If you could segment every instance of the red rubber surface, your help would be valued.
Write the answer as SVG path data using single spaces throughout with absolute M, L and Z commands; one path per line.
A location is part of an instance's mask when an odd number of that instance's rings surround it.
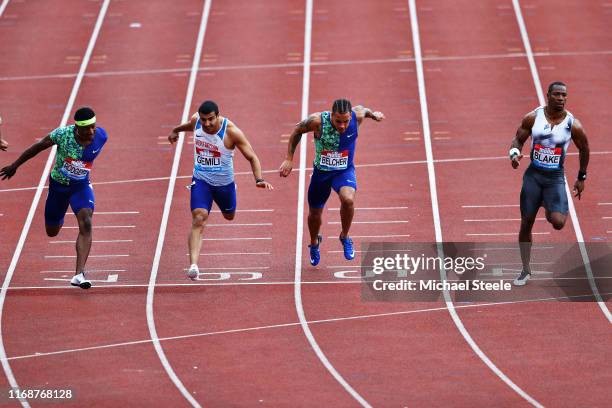
M 285 156 L 287 136 L 301 116 L 304 40 L 304 2 L 271 0 L 265 2 L 213 1 L 191 111 L 210 98 L 245 132 L 259 157 L 273 191 L 256 190 L 248 163 L 237 151 L 235 164 L 239 211 L 232 224 L 213 211 L 205 231 L 200 267 L 206 273 L 195 286 L 185 278 L 187 243 L 192 147 L 185 138 L 159 267 L 153 307 L 156 329 L 168 362 L 189 393 L 203 406 L 355 406 L 359 405 L 324 367 L 300 328 L 294 295 L 299 155 L 291 178 L 279 179 L 276 170 Z M 203 3 L 112 1 L 75 104 L 91 104 L 111 137 L 92 174 L 97 202 L 94 226 L 124 226 L 94 229 L 94 240 L 122 239 L 130 242 L 94 243 L 88 264 L 95 287 L 87 292 L 66 286 L 74 265 L 73 251 L 76 229 L 64 229 L 56 239 L 44 235 L 44 191 L 3 306 L 2 338 L 12 371 L 21 388 L 72 389 L 77 397 L 65 406 L 189 406 L 164 369 L 152 345 L 145 312 L 147 292 L 174 152 L 164 138 L 181 117 Z M 516 236 L 466 235 L 518 232 L 518 222 L 478 223 L 463 221 L 472 218 L 519 218 L 518 207 L 475 209 L 463 206 L 482 204 L 517 204 L 523 169 L 514 172 L 503 157 L 522 116 L 538 103 L 511 2 L 435 1 L 417 1 L 442 235 L 445 241 L 514 241 Z M 360 131 L 356 160 L 358 185 L 356 207 L 403 207 L 397 209 L 357 210 L 351 231 L 357 248 L 367 241 L 432 242 L 435 236 L 415 67 L 408 2 L 314 1 L 309 112 L 326 110 L 339 96 L 386 113 L 383 123 L 365 122 Z M 302 249 L 302 301 L 311 332 L 328 360 L 351 387 L 373 406 L 522 406 L 528 403 L 494 374 L 468 346 L 442 302 L 400 303 L 362 301 L 357 259 L 350 264 L 342 258 L 337 196 L 332 193 L 323 217 L 322 263 L 315 269 L 308 264 L 306 219 Z M 596 303 L 531 302 L 523 304 L 460 307 L 457 311 L 470 335 L 492 362 L 526 393 L 545 406 L 605 406 L 610 399 L 610 326 Z M 58 125 L 102 2 L 62 0 L 44 10 L 27 1 L 11 1 L 0 21 L 0 111 L 11 150 L 0 153 L 0 165 L 11 161 L 37 138 Z M 605 131 L 612 125 L 607 109 L 611 60 L 609 27 L 612 11 L 609 5 L 568 0 L 560 7 L 557 1 L 539 0 L 522 5 L 542 84 L 561 79 L 569 83 L 569 109 L 583 122 L 593 151 L 584 199 L 575 202 L 585 241 L 608 241 L 612 229 L 610 204 L 608 159 L 612 145 Z M 0 271 L 5 277 L 46 160 L 47 152 L 25 164 L 12 180 L 0 183 Z M 536 242 L 573 242 L 577 239 L 570 219 L 563 231 L 555 231 L 543 220 L 535 223 Z M 573 180 L 578 160 L 574 154 L 567 159 L 568 180 Z M 309 134 L 307 168 L 311 167 L 314 150 Z M 408 223 L 367 224 L 363 222 L 400 220 Z M 69 211 L 65 227 L 77 225 Z M 103 215 L 112 210 L 139 214 Z M 2 375 L 1 389 L 9 387 Z

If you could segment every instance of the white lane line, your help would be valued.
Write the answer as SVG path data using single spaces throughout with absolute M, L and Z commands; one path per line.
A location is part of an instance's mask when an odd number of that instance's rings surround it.
M 412 235 L 406 234 L 390 234 L 386 235 L 350 235 L 351 238 L 388 238 L 405 237 L 409 237 Z M 328 239 L 338 239 L 338 236 L 328 236 Z
M 408 0 L 411 20 L 412 35 L 419 94 L 424 141 L 426 150 L 427 162 L 433 219 L 438 252 L 440 258 L 444 258 L 443 242 L 436 184 L 435 167 L 433 161 L 433 156 L 425 82 L 421 51 L 420 38 L 415 0 Z M 542 407 L 539 403 L 526 393 L 519 387 L 496 366 L 480 348 L 473 339 L 463 324 L 457 313 L 454 305 L 448 291 L 443 291 L 446 306 L 457 328 L 477 356 L 502 380 L 517 393 L 530 403 L 538 407 Z M 442 281 L 447 281 L 446 271 L 443 266 L 439 269 Z
M 234 237 L 232 238 L 203 238 L 202 241 L 227 241 L 254 240 L 272 240 L 272 237 Z
M 600 203 L 599 203 L 596 205 L 603 206 L 608 205 L 612 205 L 612 203 L 604 202 Z
M 467 222 L 497 222 L 516 221 L 521 221 L 521 219 L 519 218 L 499 218 L 497 219 L 465 219 L 462 221 Z M 544 218 L 536 218 L 536 221 L 546 221 L 546 219 Z
M 476 251 L 496 251 L 503 250 L 501 251 L 513 250 L 517 250 L 521 249 L 517 246 L 518 247 L 492 247 L 490 248 L 486 247 L 482 247 L 469 249 L 469 250 Z M 539 246 L 533 245 L 531 249 L 533 250 L 548 249 L 553 249 L 556 247 L 550 246 Z
M 199 255 L 204 256 L 215 256 L 242 255 L 269 255 L 272 253 L 268 252 L 219 252 L 217 253 L 202 253 Z
M 103 255 L 89 255 L 88 258 L 102 258 L 121 257 L 128 257 L 131 255 L 127 254 L 107 254 Z M 76 255 L 45 255 L 44 258 L 49 259 L 74 258 L 76 258 Z
M 2 4 L 0 6 L 0 17 L 2 16 L 7 6 L 8 6 L 9 0 L 3 0 Z
M 97 182 L 91 184 L 95 186 L 104 185 L 125 184 L 146 182 L 165 181 L 169 180 L 169 177 L 155 177 L 153 178 L 147 178 L 131 179 Z M 472 157 L 445 159 L 436 159 L 432 161 L 435 163 L 456 163 L 473 161 L 494 160 L 508 160 L 508 156 L 495 156 L 493 157 Z M 426 164 L 427 160 L 418 160 L 414 161 L 408 161 L 385 163 L 365 164 L 364 163 L 354 165 L 359 168 L 384 167 L 393 166 L 416 165 Z M 37 189 L 37 187 L 20 187 L 8 189 L 0 189 L 0 193 L 28 191 Z M 273 212 L 273 209 L 264 209 L 240 210 L 236 212 Z M 611 155 L 612 151 L 591 151 L 590 155 Z M 235 176 L 252 176 L 252 172 L 234 172 Z M 279 171 L 275 169 L 273 170 L 263 170 L 263 174 L 275 174 Z M 191 179 L 193 175 L 176 176 L 177 179 Z M 577 152 L 568 152 L 565 156 L 578 156 Z M 395 208 L 389 207 L 385 207 L 382 209 L 403 209 L 409 207 L 399 207 Z M 219 213 L 221 211 L 213 210 L 211 212 Z M 307 172 L 313 169 L 306 167 Z M 476 206 L 467 206 L 464 208 L 474 207 Z M 511 206 L 518 207 L 518 205 L 509 205 Z M 47 189 L 48 185 L 42 188 Z M 340 208 L 333 208 L 332 209 L 337 210 Z
M 295 257 L 294 294 L 296 311 L 298 316 L 300 325 L 311 347 L 323 365 L 342 387 L 363 407 L 371 408 L 370 404 L 352 388 L 350 384 L 344 379 L 327 358 L 318 344 L 308 325 L 303 307 L 301 287 L 303 232 L 304 204 L 305 192 L 305 173 L 307 140 L 301 140 L 300 149 L 299 184 L 297 206 L 297 217 Z M 301 117 L 306 118 L 308 114 L 310 79 L 313 0 L 306 0 L 305 19 L 303 73 L 301 110 Z
M 64 354 L 76 353 L 88 351 L 129 346 L 147 344 L 153 342 L 149 339 L 139 340 L 95 346 L 69 349 L 15 356 L 8 358 L 8 360 L 18 360 L 43 357 Z M 402 311 L 373 314 L 348 316 L 307 321 L 308 324 L 319 324 L 359 320 L 393 316 L 402 316 L 414 314 L 437 312 L 442 311 L 446 311 L 446 307 L 433 307 L 435 308 L 415 309 Z M 301 322 L 291 322 L 278 324 L 243 328 L 211 332 L 206 332 L 177 336 L 158 338 L 159 341 L 170 341 L 229 334 L 241 333 L 299 326 Z M 569 298 L 580 298 L 592 296 L 592 294 L 585 295 L 569 296 L 560 298 L 554 297 L 522 300 L 492 303 L 470 304 L 460 305 L 456 306 L 457 309 L 486 308 L 490 307 L 529 303 L 547 302 L 551 301 L 562 300 Z M 106 285 L 97 289 L 105 289 L 121 286 L 119 285 Z M 360 282 L 345 282 L 348 283 L 362 283 Z M 63 285 L 61 288 L 66 289 Z
M 274 212 L 274 209 L 237 209 L 236 212 Z M 220 210 L 212 210 L 211 213 L 220 213 Z M 253 173 L 248 173 L 251 174 Z
M 588 277 L 590 277 L 589 283 L 594 295 L 601 310 L 608 322 L 612 324 L 612 314 L 599 294 L 598 289 L 594 280 L 589 258 L 585 244 L 584 239 L 570 189 L 566 177 L 565 180 L 565 188 L 568 201 L 569 210 L 576 237 L 578 243 L 585 268 Z M 513 0 L 514 9 L 521 36 L 530 68 L 539 103 L 542 106 L 546 104 L 535 60 L 521 10 L 519 0 Z
M 168 223 L 182 149 L 184 142 L 184 133 L 180 133 L 175 150 L 171 172 L 169 180 L 154 258 L 153 260 L 147 293 L 146 308 L 147 323 L 151 340 L 158 356 L 167 374 L 186 400 L 194 407 L 200 408 L 201 406 L 186 388 L 178 377 L 168 360 L 160 343 L 155 324 L 153 304 L 154 300 L 155 284 L 157 277 Z M 181 122 L 183 123 L 189 120 L 191 108 L 202 50 L 212 0 L 204 0 L 202 15 L 196 43 Z
M 256 266 L 252 267 L 201 267 L 198 269 L 203 270 L 253 270 L 270 269 L 270 267 L 268 266 Z M 190 268 L 184 268 L 184 270 L 188 270 Z
M 133 214 L 140 214 L 140 212 L 138 211 L 111 211 L 105 212 L 99 211 L 95 211 L 94 215 L 114 215 Z
M 404 206 L 396 206 L 394 207 L 355 207 L 355 210 L 392 210 L 407 209 L 410 207 Z M 338 210 L 341 208 L 335 207 L 331 207 L 327 209 L 330 210 Z
M 124 269 L 88 269 L 87 271 L 88 273 L 101 272 L 126 272 L 126 270 Z M 72 270 L 44 270 L 39 272 L 42 274 L 45 273 L 73 273 L 76 271 Z
M 2 327 L 2 315 L 4 303 L 6 295 L 6 291 L 9 286 L 25 243 L 26 239 L 44 187 L 54 159 L 57 147 L 54 145 L 51 150 L 46 162 L 38 185 L 19 239 L 0 292 L 0 357 L 5 375 L 11 388 L 19 388 L 11 368 L 6 359 L 6 353 L 3 340 Z M 65 126 L 69 120 L 79 88 L 90 59 L 109 5 L 110 0 L 104 0 L 101 6 L 99 14 L 76 77 L 60 123 L 60 127 Z M 22 398 L 18 398 L 23 407 L 30 407 L 28 401 Z M 5 8 L 8 2 L 3 4 Z
M 260 280 L 242 281 L 221 281 L 217 279 L 215 280 L 207 280 L 191 281 L 184 283 L 158 283 L 154 286 L 158 288 L 177 288 L 205 286 L 242 286 L 246 285 L 265 286 L 269 285 L 273 286 L 294 285 L 294 281 L 264 281 Z M 357 277 L 345 277 L 347 276 L 331 281 L 302 281 L 302 285 L 352 284 L 359 284 L 364 283 Z M 10 291 L 31 290 L 44 291 L 74 289 L 63 285 L 59 286 L 53 285 L 45 286 L 22 286 L 9 288 Z M 104 289 L 112 288 L 123 289 L 127 288 L 138 289 L 144 289 L 148 288 L 148 284 L 124 283 L 125 284 L 105 285 Z M 345 272 L 359 273 L 359 271 L 348 268 L 346 271 L 335 271 L 334 275 Z M 251 271 L 241 272 L 243 271 L 234 273 L 257 273 L 257 271 Z M 594 279 L 612 279 L 612 277 L 598 277 Z M 231 275 L 231 272 L 219 272 L 215 274 L 226 274 Z M 509 281 L 514 280 L 515 274 L 511 278 L 501 280 Z M 583 295 L 593 297 L 592 291 L 590 293 Z M 65 272 L 74 274 L 74 270 Z M 503 268 L 503 270 L 514 270 L 509 268 Z M 549 273 L 545 271 L 537 271 L 541 273 Z M 209 274 L 215 272 L 207 272 L 203 274 Z M 490 280 L 497 281 L 497 279 L 487 279 Z M 588 280 L 588 276 L 583 279 Z
M 486 264 L 486 265 L 495 266 L 514 265 L 522 265 L 522 263 L 520 262 L 508 262 L 498 263 L 490 261 L 489 260 Z M 529 264 L 538 265 L 550 265 L 556 263 L 554 262 L 532 262 Z
M 378 250 L 377 248 L 376 253 L 385 252 L 390 252 L 396 254 L 411 252 L 413 251 L 409 249 L 385 250 Z M 327 253 L 342 253 L 345 251 L 341 250 L 328 250 Z M 366 251 L 356 250 L 353 252 L 358 253 L 364 253 L 368 251 Z M 333 238 L 338 238 L 337 236 Z
M 98 229 L 115 229 L 130 228 L 134 228 L 137 226 L 133 225 L 95 225 L 91 228 Z M 65 226 L 62 228 L 67 229 L 77 229 L 80 227 L 76 226 Z
M 410 221 L 400 220 L 391 220 L 387 221 L 381 220 L 383 221 L 353 221 L 352 224 L 400 224 L 407 223 Z M 333 225 L 338 225 L 342 223 L 339 221 L 328 221 L 328 224 Z
M 127 239 L 125 240 L 93 240 L 92 243 L 120 243 L 133 242 L 133 240 Z M 51 241 L 48 243 L 53 244 L 73 244 L 76 242 L 73 240 L 69 241 Z
M 464 235 L 469 236 L 516 236 L 518 232 L 513 232 L 509 233 L 467 233 Z M 548 235 L 551 233 L 549 232 L 532 232 L 532 235 Z
M 607 220 L 608 219 L 612 219 L 612 216 L 603 216 L 602 219 Z
M 515 207 L 519 207 L 519 204 L 492 204 L 488 205 L 463 205 L 460 207 L 465 208 L 498 208 Z
M 253 226 L 269 226 L 274 225 L 271 223 L 230 223 L 226 224 L 206 224 L 206 227 L 234 227 Z
M 88 278 L 89 281 L 95 283 L 113 283 L 118 281 L 118 275 L 114 274 L 110 274 L 112 275 L 108 275 L 107 279 L 102 280 L 98 279 L 90 279 Z M 67 278 L 44 278 L 45 281 L 55 281 L 66 282 L 70 282 L 71 278 L 65 279 Z
M 423 61 L 460 61 L 506 59 L 515 59 L 527 57 L 525 53 L 519 52 L 509 52 L 511 53 L 499 54 L 432 56 L 423 57 Z M 190 68 L 159 68 L 157 69 L 104 71 L 86 74 L 87 77 L 127 76 L 189 73 Z M 318 61 L 311 62 L 311 66 L 323 67 L 362 64 L 401 64 L 414 62 L 414 58 L 406 57 L 401 58 L 356 60 Z M 205 67 L 200 68 L 198 72 L 240 70 L 268 69 L 291 68 L 300 68 L 304 65 L 300 62 L 295 63 L 261 64 L 229 65 L 225 66 Z M 597 50 L 595 51 L 540 52 L 533 53 L 536 56 L 603 56 L 612 55 L 612 50 Z M 60 74 L 35 75 L 23 76 L 8 76 L 0 77 L 0 81 L 28 81 L 46 79 L 70 79 L 75 77 L 75 74 Z
M 369 266 L 363 266 L 357 265 L 353 266 L 345 265 L 329 265 L 325 267 L 328 268 L 332 269 L 349 268 L 366 268 Z

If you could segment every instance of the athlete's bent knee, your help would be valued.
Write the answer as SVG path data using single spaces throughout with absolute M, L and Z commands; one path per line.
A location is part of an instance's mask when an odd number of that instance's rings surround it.
M 341 204 L 345 207 L 352 207 L 354 204 L 354 200 L 353 196 L 340 196 Z
M 62 226 L 61 225 L 57 226 L 53 226 L 45 225 L 45 227 L 46 233 L 48 237 L 54 237 L 58 235 L 60 231 Z
M 235 216 L 235 212 L 230 212 L 232 213 L 222 213 L 223 217 L 227 220 L 233 220 Z
M 88 216 L 85 217 L 79 220 L 79 231 L 82 233 L 88 234 L 92 232 L 92 218 Z
M 208 217 L 208 212 L 201 210 L 195 210 L 192 214 L 192 226 L 195 227 L 203 227 Z
M 534 224 L 536 216 L 531 216 L 527 217 L 522 215 L 521 219 L 521 223 L 520 227 L 521 231 L 527 231 L 525 232 L 531 231 L 532 228 Z
M 79 226 L 79 232 L 87 234 L 91 233 L 92 229 L 92 213 L 91 209 L 81 209 L 77 215 L 77 219 Z
M 548 220 L 555 230 L 561 230 L 564 226 L 566 221 L 566 217 L 564 214 L 560 213 L 550 213 L 548 217 L 547 216 Z
M 309 208 L 309 212 L 308 217 L 312 219 L 321 218 L 322 212 L 323 212 L 323 208 L 311 208 L 313 207 Z
M 551 223 L 553 227 L 556 230 L 562 230 L 565 224 L 565 220 L 563 220 L 553 219 Z

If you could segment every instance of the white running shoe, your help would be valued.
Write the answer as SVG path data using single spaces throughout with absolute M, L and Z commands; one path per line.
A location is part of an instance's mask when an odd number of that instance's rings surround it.
M 531 273 L 525 270 L 522 270 L 521 274 L 512 282 L 516 286 L 524 286 L 530 278 L 531 277 Z
M 199 274 L 199 269 L 197 265 L 196 264 L 192 264 L 187 273 L 187 276 L 191 279 L 195 281 Z
M 88 289 L 92 286 L 90 281 L 86 279 L 85 274 L 86 273 L 82 272 L 80 274 L 74 275 L 70 282 L 71 286 L 78 286 L 83 289 Z

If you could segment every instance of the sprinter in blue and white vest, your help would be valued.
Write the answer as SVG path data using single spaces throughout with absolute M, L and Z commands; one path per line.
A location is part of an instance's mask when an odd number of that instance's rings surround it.
M 194 280 L 198 278 L 199 274 L 198 261 L 202 243 L 202 233 L 214 201 L 218 206 L 224 218 L 228 220 L 234 220 L 236 208 L 236 186 L 234 181 L 233 158 L 236 147 L 250 163 L 257 188 L 272 190 L 272 185 L 263 179 L 260 161 L 243 132 L 232 122 L 228 119 L 219 115 L 219 109 L 216 103 L 212 101 L 204 101 L 189 121 L 174 128 L 168 138 L 172 144 L 178 140 L 180 132 L 190 131 L 194 133 L 194 167 L 192 181 L 190 188 L 191 198 L 192 225 L 189 237 L 189 253 L 191 266 L 188 271 L 188 277 Z

